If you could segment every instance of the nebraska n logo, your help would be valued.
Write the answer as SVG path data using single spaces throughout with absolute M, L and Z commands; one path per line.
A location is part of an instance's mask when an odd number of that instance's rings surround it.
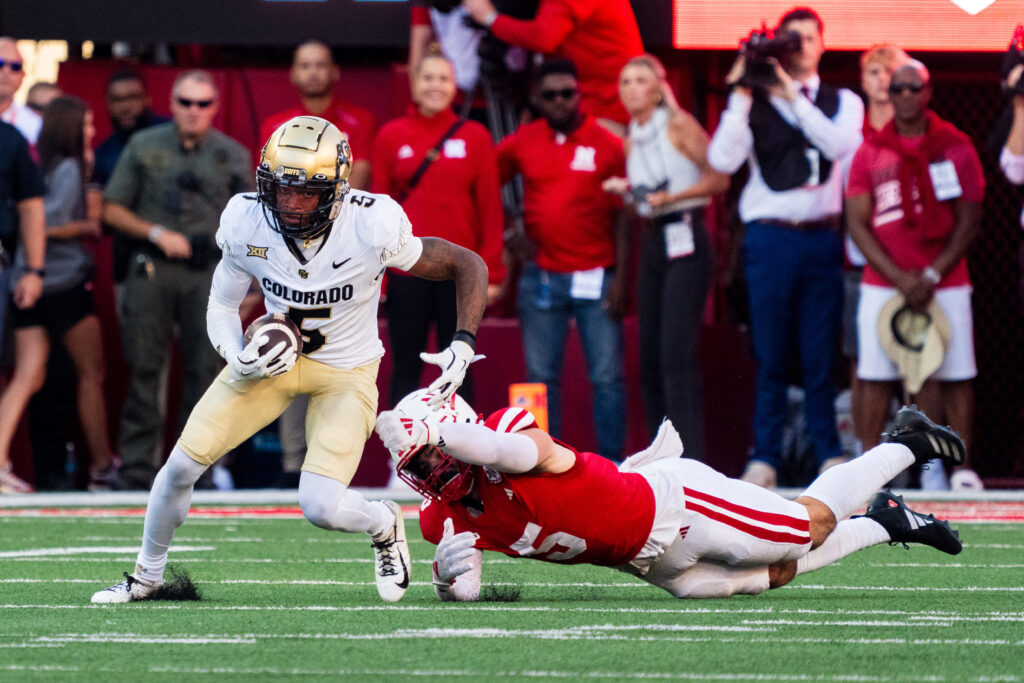
M 251 245 L 247 245 L 248 249 L 247 256 L 253 257 L 257 257 L 266 260 L 268 259 L 267 254 L 268 247 L 264 246 L 263 247 Z

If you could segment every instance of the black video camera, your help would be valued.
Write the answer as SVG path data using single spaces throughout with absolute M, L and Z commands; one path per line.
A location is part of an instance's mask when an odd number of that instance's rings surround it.
M 1024 95 L 1024 74 L 1020 76 L 1013 87 L 1008 86 L 1007 81 L 1011 71 L 1018 65 L 1024 64 L 1024 25 L 1018 24 L 1015 30 L 1001 68 L 1001 82 L 1003 91 L 1008 95 Z
M 784 68 L 790 56 L 799 52 L 802 47 L 802 39 L 800 34 L 794 31 L 776 31 L 766 28 L 763 23 L 760 30 L 752 30 L 748 38 L 740 42 L 740 52 L 745 59 L 746 65 L 743 75 L 738 84 L 749 87 L 764 87 L 775 85 L 778 81 L 771 59 L 778 61 Z

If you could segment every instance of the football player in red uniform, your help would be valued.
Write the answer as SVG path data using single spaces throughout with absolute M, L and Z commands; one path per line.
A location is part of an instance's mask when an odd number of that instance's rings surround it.
M 396 461 L 399 476 L 426 497 L 419 519 L 424 537 L 436 545 L 433 584 L 440 600 L 475 600 L 480 593 L 482 550 L 558 563 L 612 566 L 667 590 L 675 597 L 725 597 L 735 594 L 753 594 L 785 585 L 797 575 L 828 565 L 856 550 L 885 542 L 918 542 L 955 555 L 962 547 L 957 534 L 946 522 L 912 511 L 890 492 L 877 492 L 862 516 L 850 517 L 872 493 L 908 466 L 936 457 L 956 463 L 963 459 L 963 444 L 953 431 L 935 424 L 913 406 L 902 409 L 884 443 L 854 460 L 826 471 L 796 500 L 721 474 L 696 460 L 681 458 L 683 444 L 669 421 L 663 423 L 652 445 L 618 466 L 595 454 L 579 451 L 541 431 L 527 410 L 506 407 L 481 421 L 463 399 L 453 394 L 436 413 L 429 404 L 434 395 L 421 389 L 377 417 L 376 430 Z

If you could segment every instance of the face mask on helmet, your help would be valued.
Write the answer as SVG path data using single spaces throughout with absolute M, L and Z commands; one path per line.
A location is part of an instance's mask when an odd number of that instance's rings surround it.
M 472 486 L 473 479 L 471 466 L 452 457 L 436 446 L 423 446 L 401 452 L 391 452 L 399 478 L 426 498 L 447 503 L 461 498 L 468 494 Z M 454 394 L 435 411 L 426 404 L 436 394 L 426 389 L 422 389 L 408 395 L 397 404 L 396 409 L 413 418 L 441 423 L 450 422 L 477 423 L 478 419 L 476 414 L 465 400 Z
M 257 172 L 258 199 L 271 228 L 284 235 L 297 238 L 315 237 L 324 231 L 337 217 L 344 197 L 349 191 L 348 178 L 352 161 L 352 153 L 347 141 L 337 128 L 325 120 L 317 117 L 295 117 L 277 129 L 264 146 Z

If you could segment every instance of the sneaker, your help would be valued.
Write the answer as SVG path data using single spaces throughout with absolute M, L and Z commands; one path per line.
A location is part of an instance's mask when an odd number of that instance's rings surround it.
M 404 518 L 400 506 L 392 501 L 384 501 L 384 505 L 390 509 L 396 518 L 393 526 L 380 536 L 371 538 L 375 556 L 375 577 L 377 589 L 382 600 L 395 603 L 401 599 L 409 585 L 410 555 L 406 538 Z
M 921 464 L 935 458 L 957 465 L 963 464 L 965 457 L 965 447 L 959 436 L 949 427 L 941 427 L 934 423 L 922 412 L 918 410 L 916 405 L 902 407 L 895 415 L 892 431 L 882 434 L 882 443 L 899 443 L 909 448 L 915 456 L 916 463 Z
M 0 467 L 0 494 L 25 494 L 34 493 L 34 489 L 32 485 L 15 475 L 10 464 L 5 467 Z
M 957 532 L 951 528 L 947 522 L 936 518 L 931 514 L 925 515 L 915 512 L 905 505 L 901 496 L 894 495 L 889 491 L 881 491 L 870 500 L 865 514 L 860 516 L 869 518 L 881 525 L 890 536 L 890 545 L 900 542 L 908 549 L 907 543 L 918 543 L 930 546 L 948 554 L 955 555 L 961 553 L 962 545 Z
M 162 586 L 162 582 L 152 582 L 144 580 L 133 574 L 124 573 L 125 581 L 106 589 L 94 593 L 91 599 L 91 603 L 124 603 L 146 599 Z
M 777 484 L 777 475 L 776 468 L 765 462 L 760 460 L 751 460 L 742 475 L 741 480 L 747 482 L 752 483 L 767 489 L 775 488 Z
M 112 454 L 109 464 L 104 468 L 99 469 L 90 467 L 89 471 L 90 479 L 86 489 L 93 492 L 113 491 L 117 486 L 119 469 L 122 463 L 120 457 Z

